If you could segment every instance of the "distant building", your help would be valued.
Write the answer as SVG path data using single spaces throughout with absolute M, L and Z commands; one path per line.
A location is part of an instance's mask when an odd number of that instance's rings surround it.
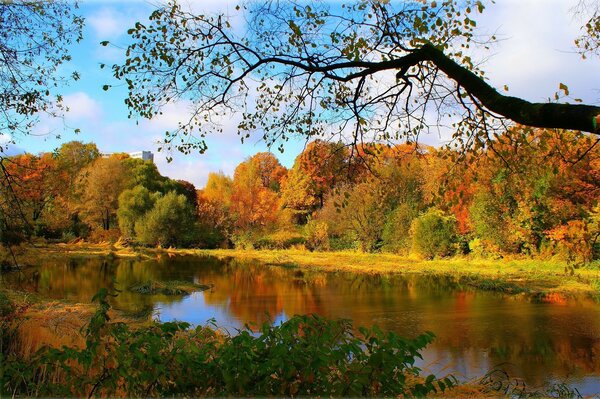
M 132 152 L 127 154 L 132 158 L 141 159 L 145 161 L 149 161 L 154 162 L 154 156 L 153 152 L 149 151 L 135 151 L 137 152 Z M 102 157 L 107 158 L 108 158 L 114 154 L 115 153 L 101 153 Z
M 137 158 L 141 159 L 145 161 L 149 161 L 154 162 L 154 154 L 150 151 L 138 151 L 136 152 L 129 153 L 129 154 L 131 158 Z

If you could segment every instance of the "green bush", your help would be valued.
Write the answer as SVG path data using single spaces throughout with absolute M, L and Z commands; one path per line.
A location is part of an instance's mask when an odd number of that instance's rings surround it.
M 340 236 L 329 237 L 330 246 L 330 250 L 333 251 L 356 250 L 359 248 L 359 244 L 357 238 L 356 240 L 355 234 L 351 233 L 352 234 L 347 234 Z
M 164 247 L 171 246 L 184 246 L 190 244 L 196 237 L 196 228 L 194 211 L 189 204 L 187 198 L 183 195 L 174 192 L 170 192 L 156 200 L 153 207 L 140 219 L 135 224 L 135 230 L 138 240 L 144 244 L 149 245 L 160 245 Z
M 383 245 L 382 250 L 397 253 L 406 253 L 409 251 L 411 244 L 410 229 L 412 221 L 418 216 L 418 211 L 416 207 L 409 203 L 402 203 L 391 212 L 387 219 L 385 224 L 382 238 L 383 240 Z
M 422 257 L 428 259 L 439 257 L 451 256 L 456 252 L 457 234 L 457 227 L 455 217 L 446 215 L 440 210 L 432 208 L 425 213 L 414 220 L 411 225 L 412 251 Z
M 255 245 L 256 249 L 288 249 L 294 246 L 304 244 L 305 240 L 302 235 L 295 231 L 287 231 L 283 230 L 263 236 L 256 240 Z
M 384 332 L 377 328 L 359 328 L 356 333 L 348 320 L 331 321 L 317 316 L 296 316 L 281 325 L 264 324 L 256 334 L 247 327 L 234 336 L 225 336 L 208 327 L 191 328 L 186 322 L 155 323 L 148 327 L 133 330 L 126 323 L 109 323 L 107 293 L 102 289 L 96 297 L 101 306 L 87 326 L 85 348 L 46 349 L 29 360 L 10 358 L 4 363 L 0 395 L 25 396 L 134 397 L 219 396 L 424 396 L 431 392 L 441 392 L 455 384 L 455 378 L 438 379 L 432 375 L 423 378 L 419 376 L 421 370 L 414 365 L 420 351 L 433 340 L 433 333 L 426 333 L 413 339 L 405 339 L 392 332 Z

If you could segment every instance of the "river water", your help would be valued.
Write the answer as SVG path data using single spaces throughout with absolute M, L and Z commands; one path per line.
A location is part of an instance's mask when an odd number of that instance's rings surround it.
M 411 337 L 430 330 L 438 337 L 423 353 L 422 368 L 439 376 L 450 372 L 463 381 L 482 376 L 497 367 L 524 381 L 528 386 L 541 387 L 564 382 L 578 389 L 583 395 L 600 393 L 600 303 L 584 298 L 565 301 L 559 299 L 543 302 L 526 297 L 479 291 L 459 284 L 454 279 L 434 276 L 388 276 L 317 272 L 260 264 L 256 262 L 218 259 L 207 257 L 164 257 L 154 260 L 119 260 L 65 258 L 49 261 L 41 266 L 3 275 L 3 282 L 15 288 L 37 292 L 47 297 L 87 303 L 101 287 L 120 291 L 119 295 L 112 299 L 112 307 L 131 315 L 152 315 L 161 321 L 178 320 L 202 325 L 214 318 L 218 325 L 233 333 L 245 324 L 258 325 L 269 320 L 282 321 L 295 314 L 317 313 L 330 318 L 345 318 L 353 320 L 355 326 L 378 326 Z M 212 285 L 211 289 L 186 296 L 144 295 L 131 292 L 127 289 L 138 282 L 180 280 Z

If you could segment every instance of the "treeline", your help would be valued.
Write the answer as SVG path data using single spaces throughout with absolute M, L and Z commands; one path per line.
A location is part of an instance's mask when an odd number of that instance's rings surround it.
M 133 238 L 146 245 L 192 245 L 194 241 L 195 225 L 196 189 L 190 182 L 176 181 L 160 175 L 156 167 L 152 162 L 131 158 L 126 154 L 115 154 L 109 157 L 101 157 L 95 144 L 89 144 L 73 141 L 63 145 L 53 153 L 45 153 L 38 155 L 25 154 L 2 159 L 2 190 L 0 194 L 0 241 L 6 245 L 14 244 L 34 236 L 63 241 L 71 241 L 77 238 L 84 238 L 93 241 L 116 241 L 120 237 Z
M 160 175 L 152 163 L 121 156 L 100 159 L 94 145 L 67 143 L 54 154 L 12 157 L 5 167 L 19 184 L 15 192 L 33 227 L 32 234 L 57 238 L 84 237 L 91 240 L 124 238 L 147 245 L 208 247 L 265 248 L 303 247 L 312 250 L 336 250 L 355 249 L 372 252 L 383 251 L 431 258 L 470 253 L 493 257 L 517 254 L 550 256 L 559 255 L 574 263 L 589 262 L 600 254 L 600 149 L 588 135 L 568 131 L 536 130 L 518 127 L 469 153 L 417 145 L 388 146 L 370 143 L 352 147 L 318 140 L 309 143 L 288 171 L 272 153 L 258 153 L 237 166 L 232 178 L 221 173 L 210 173 L 205 188 L 196 191 L 190 183 L 174 181 Z

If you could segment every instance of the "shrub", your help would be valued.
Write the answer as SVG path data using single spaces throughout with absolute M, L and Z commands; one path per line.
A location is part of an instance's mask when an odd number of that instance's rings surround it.
M 412 249 L 413 252 L 427 259 L 431 259 L 437 256 L 441 257 L 453 255 L 456 251 L 457 235 L 457 224 L 454 216 L 447 216 L 440 210 L 432 208 L 425 213 L 414 220 L 411 225 Z
M 475 256 L 485 258 L 499 259 L 501 251 L 497 246 L 486 240 L 484 240 L 477 238 L 475 238 L 468 242 L 468 248 L 470 253 Z
M 255 248 L 255 239 L 253 233 L 249 231 L 240 231 L 232 234 L 231 240 L 233 244 L 235 249 L 247 250 L 251 250 Z
M 0 393 L 15 396 L 71 396 L 126 397 L 224 396 L 424 396 L 431 392 L 442 392 L 457 381 L 451 377 L 441 380 L 432 375 L 420 379 L 420 369 L 414 365 L 420 353 L 434 338 L 433 333 L 425 333 L 413 339 L 405 339 L 392 332 L 384 332 L 377 328 L 359 328 L 356 333 L 348 320 L 331 321 L 317 316 L 296 316 L 281 325 L 264 324 L 257 334 L 246 327 L 235 336 L 224 336 L 207 327 L 190 328 L 189 324 L 180 322 L 158 323 L 134 330 L 124 323 L 109 323 L 107 295 L 106 290 L 101 290 L 96 298 L 101 304 L 85 331 L 86 344 L 84 348 L 47 349 L 28 360 L 13 358 L 7 359 Z M 60 384 L 52 377 L 61 374 Z
M 164 247 L 171 246 L 183 246 L 189 244 L 195 236 L 195 220 L 194 211 L 185 196 L 172 191 L 157 199 L 152 209 L 145 214 L 142 219 L 138 220 L 135 225 L 136 235 L 141 242 L 148 245 L 160 245 Z
M 398 253 L 406 253 L 409 251 L 411 244 L 410 229 L 412 221 L 418 216 L 418 211 L 416 207 L 409 203 L 402 203 L 391 212 L 386 221 L 383 233 L 383 250 Z
M 317 250 L 322 251 L 326 251 L 330 249 L 329 235 L 328 230 L 328 225 L 326 222 L 313 220 L 309 220 L 304 229 L 305 233 L 306 240 L 305 244 L 307 248 L 312 251 Z
M 355 234 L 351 233 L 350 234 L 346 234 L 339 236 L 334 236 L 329 238 L 330 246 L 330 250 L 334 251 L 353 250 L 357 250 L 359 247 L 358 239 L 357 241 Z
M 0 318 L 6 317 L 14 312 L 15 308 L 13 303 L 4 292 L 0 291 Z
M 256 239 L 255 245 L 257 249 L 287 249 L 297 245 L 304 244 L 305 238 L 301 234 L 296 231 L 290 231 L 284 230 L 263 236 L 257 240 Z

